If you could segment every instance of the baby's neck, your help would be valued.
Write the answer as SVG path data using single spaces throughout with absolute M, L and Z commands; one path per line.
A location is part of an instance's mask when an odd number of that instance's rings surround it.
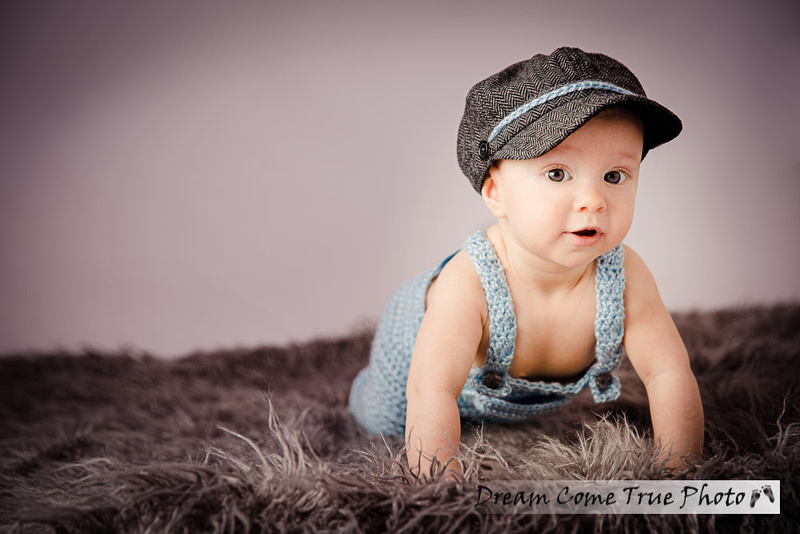
M 504 237 L 499 225 L 494 225 L 487 230 L 487 236 L 491 241 L 504 268 L 509 283 L 515 285 L 519 284 L 544 297 L 557 295 L 572 291 L 577 287 L 588 277 L 593 275 L 595 265 L 595 261 L 576 267 L 565 267 L 548 262 L 524 249 L 512 241 Z

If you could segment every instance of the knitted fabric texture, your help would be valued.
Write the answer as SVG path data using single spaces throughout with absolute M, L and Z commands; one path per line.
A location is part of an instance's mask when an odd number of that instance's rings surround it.
M 513 304 L 503 268 L 491 243 L 482 231 L 470 236 L 464 247 L 472 260 L 485 292 L 489 313 L 490 341 L 484 364 L 481 368 L 472 368 L 458 401 L 461 418 L 508 422 L 521 422 L 564 405 L 587 386 L 597 403 L 615 400 L 620 394 L 619 380 L 610 373 L 618 367 L 622 351 L 624 312 L 623 292 L 625 283 L 622 246 L 617 247 L 597 259 L 595 278 L 597 309 L 595 322 L 596 360 L 584 373 L 570 383 L 535 381 L 512 377 L 507 373 L 514 354 L 517 327 Z M 453 255 L 438 266 L 410 280 L 392 296 L 379 323 L 373 343 L 368 366 L 359 373 L 353 384 L 350 396 L 350 408 L 358 423 L 372 434 L 400 435 L 404 433 L 406 406 L 405 390 L 415 339 L 425 311 L 425 297 L 430 284 Z

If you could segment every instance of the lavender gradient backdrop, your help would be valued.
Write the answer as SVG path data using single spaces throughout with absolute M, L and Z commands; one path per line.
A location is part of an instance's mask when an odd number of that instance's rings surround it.
M 397 285 L 456 249 L 470 232 L 491 223 L 490 215 L 458 169 L 454 142 L 466 92 L 473 83 L 512 62 L 567 44 L 606 53 L 631 66 L 651 95 L 682 116 L 686 128 L 678 140 L 650 154 L 644 164 L 634 227 L 627 241 L 649 262 L 670 310 L 704 309 L 799 298 L 800 159 L 798 142 L 800 69 L 800 4 L 794 1 L 553 1 L 253 2 L 69 2 L 3 4 L 0 13 L 0 244 L 0 351 L 131 345 L 169 357 L 198 348 L 283 342 L 344 333 L 375 319 Z

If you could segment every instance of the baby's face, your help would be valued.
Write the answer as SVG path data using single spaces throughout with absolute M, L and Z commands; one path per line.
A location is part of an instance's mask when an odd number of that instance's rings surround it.
M 547 262 L 568 267 L 585 265 L 622 242 L 632 223 L 643 143 L 643 130 L 641 122 L 634 114 L 621 108 L 612 108 L 597 115 L 545 155 L 531 160 L 501 160 L 493 166 L 487 179 L 495 182 L 484 191 L 484 197 L 495 189 L 496 202 L 487 199 L 487 204 L 498 218 L 505 237 Z

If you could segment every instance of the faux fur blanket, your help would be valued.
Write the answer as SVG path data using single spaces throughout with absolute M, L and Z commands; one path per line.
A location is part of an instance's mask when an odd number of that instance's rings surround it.
M 767 307 L 680 314 L 674 316 L 690 353 L 704 402 L 706 429 L 704 460 L 687 474 L 662 470 L 650 441 L 648 404 L 642 386 L 626 361 L 620 371 L 624 392 L 617 402 L 597 406 L 586 394 L 562 410 L 528 425 L 465 427 L 463 434 L 464 483 L 420 483 L 404 464 L 401 441 L 369 437 L 357 427 L 346 409 L 351 380 L 367 360 L 371 331 L 284 347 L 245 348 L 194 354 L 172 362 L 135 352 L 19 355 L 0 358 L 0 530 L 14 532 L 560 532 L 604 531 L 797 532 L 800 455 L 800 394 L 797 387 L 800 358 L 800 304 Z M 780 479 L 781 515 L 580 515 L 484 514 L 475 508 L 477 486 L 500 480 L 658 479 L 687 476 L 697 479 Z

